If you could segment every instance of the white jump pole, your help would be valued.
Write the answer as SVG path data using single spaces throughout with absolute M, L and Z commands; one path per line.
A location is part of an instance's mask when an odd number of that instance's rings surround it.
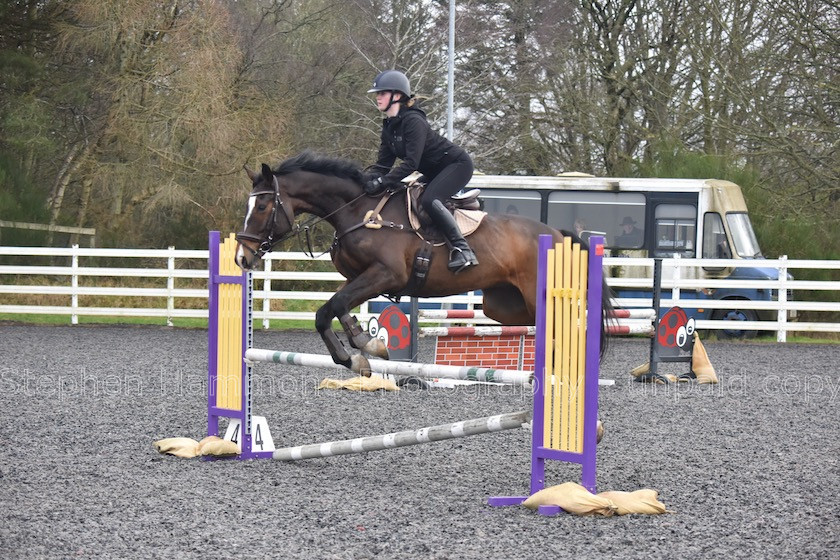
M 418 429 L 353 439 L 278 449 L 273 452 L 273 459 L 289 461 L 326 457 L 375 451 L 426 443 L 518 428 L 529 423 L 530 417 L 529 411 L 518 412 L 463 421 Z
M 429 364 L 406 362 L 394 362 L 378 359 L 368 359 L 373 373 L 426 378 L 453 379 L 506 384 L 515 385 L 530 385 L 533 377 L 533 372 L 520 370 L 503 370 L 491 368 Z M 246 351 L 245 360 L 253 362 L 263 362 L 335 369 L 347 371 L 344 366 L 334 363 L 329 355 L 325 355 L 278 351 L 251 348 Z

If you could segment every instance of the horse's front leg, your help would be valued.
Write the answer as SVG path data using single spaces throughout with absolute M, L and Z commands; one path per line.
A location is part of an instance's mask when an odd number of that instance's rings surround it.
M 362 328 L 356 316 L 351 316 L 348 312 L 339 316 L 339 320 L 348 338 L 352 347 L 356 348 L 365 353 L 384 359 L 389 359 L 389 355 L 386 344 L 380 339 L 371 337 L 366 330 Z
M 369 270 L 348 283 L 328 300 L 316 313 L 316 328 L 324 341 L 335 363 L 343 365 L 358 373 L 370 376 L 370 366 L 366 357 L 361 354 L 350 355 L 331 327 L 332 319 L 338 317 L 352 346 L 365 353 L 385 359 L 389 358 L 386 344 L 379 339 L 373 338 L 361 327 L 356 317 L 350 315 L 350 309 L 387 289 L 387 279 L 379 278 L 376 273 Z
M 316 311 L 316 328 L 325 344 L 334 362 L 344 366 L 355 372 L 369 377 L 371 373 L 370 364 L 366 357 L 361 354 L 349 354 L 347 350 L 331 327 L 332 319 L 337 315 L 331 304 L 332 299 Z M 345 311 L 340 320 L 350 341 L 352 346 L 370 354 L 388 360 L 388 353 L 387 348 L 381 340 L 372 338 L 361 328 L 356 317 L 351 316 Z
M 316 311 L 315 327 L 325 344 L 334 362 L 351 369 L 352 363 L 350 355 L 331 327 L 332 319 L 336 316 L 332 309 L 330 300 Z

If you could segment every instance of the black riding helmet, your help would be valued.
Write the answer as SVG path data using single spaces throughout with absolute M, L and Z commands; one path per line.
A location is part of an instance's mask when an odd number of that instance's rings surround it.
M 373 93 L 383 91 L 397 91 L 403 93 L 406 98 L 411 98 L 411 93 L 410 82 L 404 73 L 396 70 L 387 70 L 378 74 L 374 80 L 372 88 L 367 91 L 367 93 Z

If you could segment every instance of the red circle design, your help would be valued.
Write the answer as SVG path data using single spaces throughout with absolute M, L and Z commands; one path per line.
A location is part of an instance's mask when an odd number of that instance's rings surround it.
M 659 322 L 657 333 L 657 340 L 660 346 L 671 348 L 677 347 L 677 333 L 681 327 L 685 326 L 688 320 L 685 311 L 678 307 L 674 307 L 667 312 Z

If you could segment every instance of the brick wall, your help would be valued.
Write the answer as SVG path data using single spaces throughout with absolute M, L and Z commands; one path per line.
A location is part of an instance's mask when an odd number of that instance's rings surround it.
M 437 337 L 434 363 L 444 365 L 472 366 L 502 369 L 525 370 L 534 369 L 534 336 L 505 335 L 499 336 L 490 336 L 463 336 Z

